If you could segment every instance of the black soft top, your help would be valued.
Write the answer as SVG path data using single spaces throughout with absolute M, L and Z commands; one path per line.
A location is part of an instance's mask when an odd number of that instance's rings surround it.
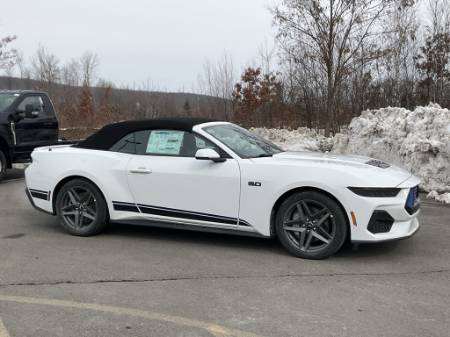
M 108 150 L 116 143 L 125 136 L 133 132 L 144 130 L 148 130 L 165 129 L 185 131 L 190 132 L 193 128 L 196 125 L 209 122 L 218 121 L 204 118 L 163 118 L 159 119 L 136 120 L 120 122 L 107 125 L 89 137 L 75 145 L 75 147 L 99 150 Z

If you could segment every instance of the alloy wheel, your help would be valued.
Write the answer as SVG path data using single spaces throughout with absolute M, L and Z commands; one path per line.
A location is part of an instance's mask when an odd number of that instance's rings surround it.
M 72 228 L 77 229 L 88 227 L 95 222 L 97 215 L 97 202 L 93 193 L 88 189 L 84 187 L 73 187 L 66 191 L 62 198 L 61 209 L 61 215 L 65 222 Z
M 325 205 L 315 200 L 302 200 L 292 205 L 285 213 L 283 221 L 283 229 L 287 236 L 294 246 L 298 247 L 301 251 L 309 253 L 324 249 L 332 242 L 336 232 L 336 226 L 333 214 Z

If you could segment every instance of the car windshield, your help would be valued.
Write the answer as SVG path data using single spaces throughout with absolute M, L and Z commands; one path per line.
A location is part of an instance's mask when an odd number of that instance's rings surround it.
M 2 112 L 8 109 L 18 96 L 18 94 L 8 93 L 0 93 L 0 112 Z
M 269 157 L 277 153 L 283 152 L 283 150 L 274 144 L 252 133 L 245 129 L 233 124 L 221 124 L 212 126 L 204 128 L 205 131 L 217 139 L 231 149 L 242 158 L 246 158 Z

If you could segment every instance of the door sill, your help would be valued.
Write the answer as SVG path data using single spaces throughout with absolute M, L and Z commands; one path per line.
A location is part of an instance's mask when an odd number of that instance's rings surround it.
M 223 228 L 213 227 L 206 225 L 194 225 L 175 222 L 159 221 L 143 219 L 137 220 L 110 220 L 111 223 L 119 224 L 123 224 L 143 226 L 163 228 L 177 229 L 193 231 L 213 233 L 255 237 L 264 238 L 271 238 L 263 235 L 254 231 L 250 230 L 248 226 L 237 226 L 234 228 Z

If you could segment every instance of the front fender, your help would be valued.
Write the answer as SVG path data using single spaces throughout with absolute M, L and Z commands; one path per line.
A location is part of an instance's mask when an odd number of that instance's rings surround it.
M 344 190 L 340 187 L 335 187 L 328 185 L 315 181 L 304 181 L 300 183 L 298 182 L 284 186 L 276 193 L 274 199 L 271 203 L 275 206 L 284 196 L 289 194 L 292 190 L 316 190 L 324 192 L 332 197 L 342 206 L 346 213 L 349 220 L 350 218 L 350 210 L 351 212 L 350 202 L 347 202 L 346 198 L 348 195 L 347 191 Z

